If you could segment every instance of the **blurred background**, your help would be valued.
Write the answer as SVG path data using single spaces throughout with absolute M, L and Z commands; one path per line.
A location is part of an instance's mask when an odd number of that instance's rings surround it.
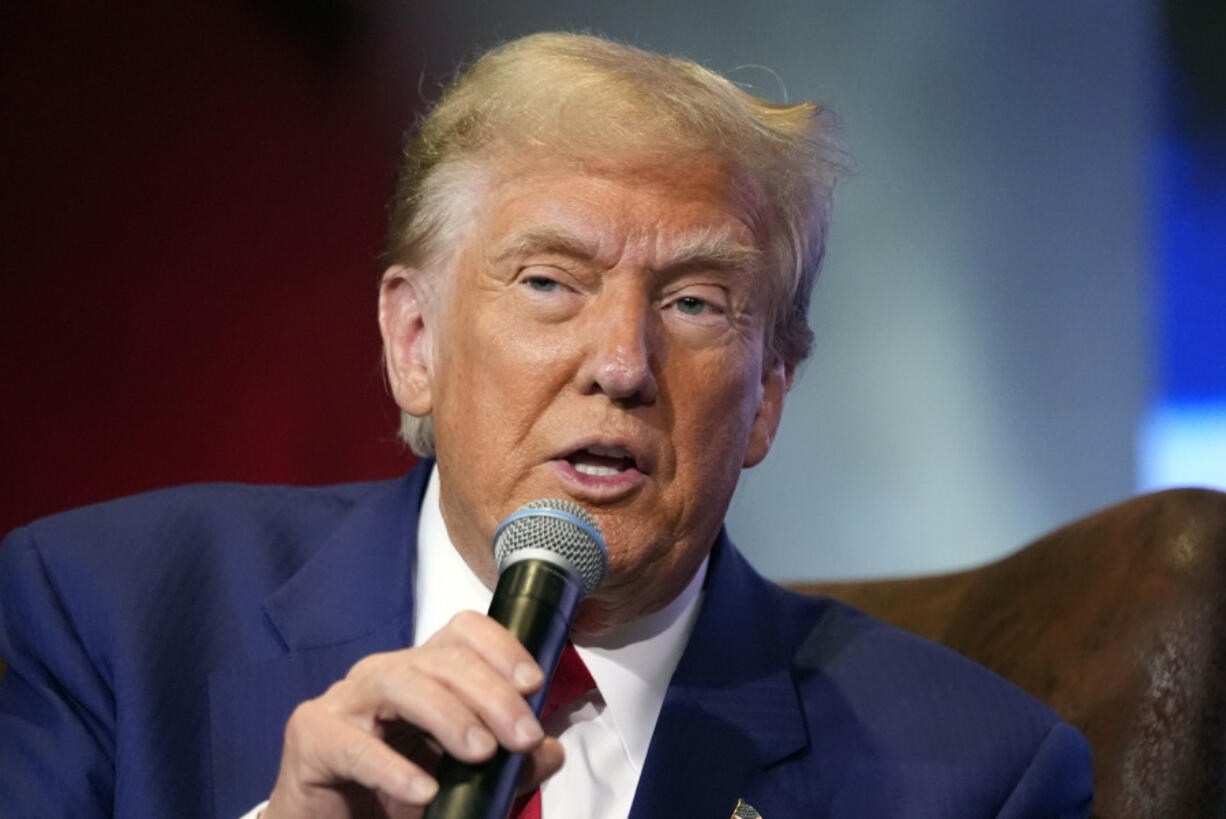
M 764 573 L 779 578 L 851 577 L 944 570 L 987 561 L 1066 521 L 1142 490 L 1178 484 L 1226 486 L 1226 11 L 1211 0 L 861 3 L 849 0 L 742 3 L 524 1 L 503 8 L 473 0 L 415 4 L 401 0 L 181 0 L 177 3 L 7 2 L 0 10 L 2 210 L 0 214 L 0 530 L 64 508 L 159 486 L 201 480 L 318 483 L 396 476 L 413 462 L 395 441 L 396 412 L 382 385 L 374 311 L 377 258 L 402 133 L 459 62 L 504 39 L 542 29 L 586 30 L 701 61 L 768 99 L 817 98 L 837 111 L 855 171 L 839 189 L 830 252 L 814 298 L 815 356 L 802 370 L 772 456 L 745 475 L 728 522 L 733 535 Z

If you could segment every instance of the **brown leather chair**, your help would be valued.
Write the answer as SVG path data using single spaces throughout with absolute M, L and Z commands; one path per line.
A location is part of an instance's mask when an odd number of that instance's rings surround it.
M 1061 528 L 1008 557 L 977 569 L 933 577 L 861 582 L 790 584 L 794 589 L 836 597 L 896 625 L 949 646 L 1001 674 L 1050 705 L 1085 734 L 1093 748 L 1096 788 L 1093 816 L 1114 819 L 1213 817 L 1226 815 L 1226 493 L 1185 488 L 1138 497 Z

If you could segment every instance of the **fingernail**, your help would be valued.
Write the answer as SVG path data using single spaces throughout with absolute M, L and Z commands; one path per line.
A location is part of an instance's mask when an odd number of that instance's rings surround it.
M 543 731 L 538 721 L 532 716 L 525 716 L 516 723 L 514 728 L 515 736 L 518 742 L 524 745 L 532 744 L 540 741 L 544 736 Z
M 496 744 L 496 740 L 489 732 L 482 728 L 475 726 L 468 727 L 465 737 L 466 743 L 470 751 L 474 754 L 485 754 L 493 750 Z
M 436 781 L 428 777 L 418 776 L 411 779 L 408 786 L 412 801 L 419 803 L 425 803 L 433 799 L 438 790 L 438 785 Z
M 516 684 L 522 688 L 529 689 L 538 686 L 542 681 L 542 674 L 539 668 L 535 664 L 526 662 L 516 665 L 513 671 L 513 677 Z

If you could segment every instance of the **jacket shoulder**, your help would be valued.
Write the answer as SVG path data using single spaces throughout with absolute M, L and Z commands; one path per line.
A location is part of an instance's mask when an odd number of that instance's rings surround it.
M 806 706 L 812 736 L 817 737 L 819 755 L 832 753 L 845 762 L 850 748 L 858 748 L 856 762 L 843 769 L 846 780 L 870 791 L 873 782 L 916 782 L 915 794 L 956 793 L 980 815 L 997 815 L 1003 804 L 1016 806 L 1029 799 L 1027 811 L 1044 804 L 1042 815 L 1082 815 L 1091 793 L 1089 748 L 1083 737 L 1045 704 L 991 670 L 947 648 L 877 620 L 841 602 L 823 598 L 799 599 L 792 604 L 809 615 L 809 627 L 797 644 L 793 665 L 799 695 Z M 820 738 L 833 732 L 842 736 L 839 749 L 822 748 Z M 917 803 L 895 815 L 927 815 Z
M 349 515 L 371 498 L 393 491 L 397 481 L 308 488 L 230 484 L 200 484 L 148 492 L 52 515 L 13 531 L 0 547 L 0 593 L 10 598 L 5 607 L 60 606 L 89 644 L 110 646 L 119 634 L 143 634 L 167 617 L 212 622 L 216 633 L 229 634 L 223 623 L 241 623 L 244 630 L 263 629 L 262 600 L 305 565 Z
M 797 645 L 794 662 L 802 680 L 813 674 L 843 684 L 850 702 L 855 703 L 862 697 L 889 695 L 903 710 L 921 703 L 933 709 L 949 698 L 959 712 L 973 711 L 980 706 L 989 710 L 1004 706 L 1028 716 L 1043 733 L 1059 718 L 1050 708 L 999 675 L 947 647 L 882 622 L 846 604 L 827 598 L 798 598 L 809 618 Z M 982 691 L 982 695 L 964 699 L 974 691 Z M 912 696 L 922 698 L 922 703 L 910 701 Z
M 0 553 L 21 542 L 30 544 L 50 567 L 75 564 L 96 577 L 143 565 L 193 558 L 223 561 L 229 556 L 255 558 L 261 553 L 308 552 L 349 509 L 388 482 L 370 482 L 318 487 L 267 486 L 230 483 L 194 484 L 142 493 L 49 515 L 12 532 Z M 262 547 L 252 552 L 252 542 L 258 540 Z

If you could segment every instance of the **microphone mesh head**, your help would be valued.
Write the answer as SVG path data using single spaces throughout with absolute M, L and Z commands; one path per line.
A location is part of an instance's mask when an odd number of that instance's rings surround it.
M 594 518 L 579 505 L 563 499 L 539 499 L 526 504 L 502 522 L 495 534 L 493 547 L 496 564 L 501 573 L 517 554 L 526 550 L 543 550 L 562 560 L 567 568 L 582 580 L 585 596 L 595 590 L 603 579 L 608 560 L 606 547 L 599 527 Z

